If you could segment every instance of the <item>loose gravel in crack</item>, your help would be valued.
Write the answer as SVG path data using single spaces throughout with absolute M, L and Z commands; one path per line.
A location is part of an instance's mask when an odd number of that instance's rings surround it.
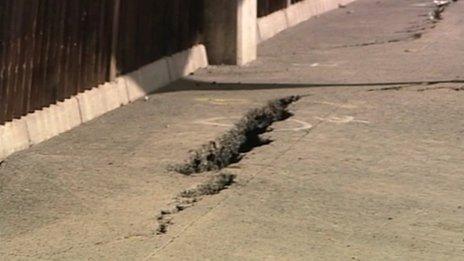
M 196 188 L 185 190 L 180 193 L 180 197 L 187 198 L 193 198 L 202 196 L 207 195 L 213 195 L 217 194 L 221 191 L 229 186 L 233 183 L 236 176 L 232 174 L 226 173 L 222 173 L 211 178 L 208 182 L 198 185 Z
M 185 190 L 179 193 L 179 194 L 170 205 L 168 208 L 161 210 L 157 218 L 158 226 L 155 233 L 159 235 L 167 233 L 168 226 L 172 224 L 173 215 L 193 206 L 205 196 L 219 194 L 221 191 L 226 189 L 233 184 L 236 177 L 236 175 L 226 172 L 216 174 L 209 179 L 205 182 L 199 185 L 194 188 Z
M 420 92 L 430 91 L 437 90 L 441 90 L 446 89 L 444 90 L 460 91 L 464 91 L 464 86 L 457 87 L 441 86 L 437 86 L 439 87 L 434 87 L 418 89 L 417 91 Z
M 416 90 L 417 92 L 421 92 L 437 90 L 445 90 L 460 91 L 464 91 L 464 85 L 460 85 L 462 86 L 437 86 L 433 87 L 421 88 Z M 375 89 L 371 89 L 367 90 L 368 92 L 383 91 L 398 91 L 403 90 L 407 87 L 416 87 L 416 85 L 414 84 L 409 84 L 411 85 L 398 86 L 386 87 Z M 436 84 L 429 82 L 423 82 L 422 85 L 436 85 Z
M 377 89 L 371 89 L 367 90 L 368 92 L 379 91 L 398 91 L 403 89 L 405 87 L 403 86 L 393 86 L 391 87 L 385 87 Z
M 457 2 L 457 0 L 434 0 L 433 2 L 435 6 L 434 6 L 433 10 L 430 11 L 428 15 L 429 20 L 434 23 L 438 22 L 438 21 L 443 19 L 442 14 L 446 9 L 449 6 L 454 2 Z
M 300 99 L 300 96 L 289 96 L 284 98 L 278 99 L 271 101 L 265 106 L 261 108 L 254 109 L 245 114 L 245 116 L 234 125 L 234 127 L 218 138 L 205 144 L 200 148 L 192 152 L 190 158 L 186 163 L 170 166 L 169 169 L 187 175 L 209 171 L 219 170 L 239 161 L 242 154 L 250 151 L 255 147 L 269 143 L 271 141 L 263 139 L 260 135 L 268 131 L 268 127 L 274 122 L 284 120 L 293 115 L 286 109 L 290 104 Z

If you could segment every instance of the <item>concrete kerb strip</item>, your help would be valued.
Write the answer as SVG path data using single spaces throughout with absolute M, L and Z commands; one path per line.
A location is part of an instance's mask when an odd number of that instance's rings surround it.
M 259 43 L 269 39 L 279 33 L 287 29 L 318 15 L 338 8 L 339 4 L 343 4 L 344 5 L 352 2 L 356 0 L 304 0 L 306 1 L 299 2 L 283 10 L 277 11 L 266 16 L 258 19 L 258 35 Z
M 2 126 L 0 126 L 0 142 L 1 146 L 0 151 L 0 159 L 4 158 L 9 155 L 17 151 L 25 149 L 30 146 L 29 136 L 28 134 L 26 122 L 23 120 L 16 119 L 11 122 L 9 122 Z
M 45 123 L 43 110 L 38 110 L 22 118 L 24 120 L 25 120 L 27 125 L 29 138 L 31 144 L 37 144 L 45 140 L 46 138 L 44 134 L 44 123 Z
M 198 45 L 186 50 L 178 53 L 170 57 L 160 59 L 133 72 L 117 78 L 115 82 L 107 83 L 97 88 L 87 91 L 76 96 L 78 100 L 83 122 L 86 122 L 95 118 L 118 107 L 137 100 L 170 83 L 200 68 L 208 66 L 205 47 L 202 45 Z M 125 92 L 120 88 L 126 88 Z
M 162 58 L 131 73 L 122 77 L 126 84 L 128 99 L 131 103 L 142 97 L 166 85 L 171 81 L 170 76 L 168 65 L 167 58 Z
M 294 4 L 286 9 L 285 10 L 285 14 L 287 21 L 287 23 L 288 27 L 292 27 L 304 21 L 305 19 L 305 2 L 299 2 L 295 4 Z
M 69 130 L 113 110 L 136 100 L 180 78 L 208 65 L 206 50 L 203 45 L 197 45 L 189 49 L 165 58 L 156 61 L 141 68 L 130 74 L 118 77 L 115 81 L 105 83 L 58 103 L 34 112 L 0 126 L 0 161 L 13 153 L 37 144 Z
M 139 69 L 138 80 L 139 85 L 145 90 L 145 93 L 151 93 L 156 90 L 168 84 L 172 81 L 170 75 L 168 63 L 168 58 L 164 58 L 145 66 Z M 172 79 L 175 80 L 177 79 Z
M 208 61 L 207 56 L 206 49 L 204 45 L 197 45 L 192 48 L 181 52 L 167 58 L 167 59 L 171 81 L 174 81 L 187 75 L 201 68 L 208 66 Z
M 45 122 L 45 129 L 44 136 L 45 134 L 45 139 L 49 139 L 54 136 L 55 136 L 57 132 L 56 119 L 54 116 L 55 116 L 55 106 L 51 106 L 43 109 L 43 114 L 45 119 L 44 124 Z
M 62 102 L 58 102 L 57 105 L 60 109 L 60 111 L 62 114 L 65 120 L 66 128 L 63 130 L 66 131 L 78 126 L 82 123 L 82 119 L 80 115 L 79 106 L 77 99 L 74 97 L 71 98 L 66 100 Z
M 124 80 L 126 88 L 127 95 L 129 102 L 133 102 L 146 95 L 146 92 L 141 88 L 137 82 L 138 81 L 136 80 L 140 78 L 139 74 L 138 76 L 139 72 L 138 70 L 120 77 Z
M 122 106 L 126 105 L 130 103 L 127 87 L 125 79 L 123 77 L 119 77 L 109 84 L 113 85 L 116 88 L 119 101 L 121 105 Z
M 78 101 L 81 115 L 82 117 L 82 123 L 87 122 L 105 113 L 104 108 L 101 102 L 100 92 L 99 92 L 98 88 L 93 88 L 77 95 L 76 97 Z
M 259 36 L 259 41 L 264 41 L 270 38 L 283 31 L 289 27 L 287 23 L 287 16 L 285 10 L 281 10 L 273 13 L 267 16 L 258 19 L 258 26 L 260 35 Z

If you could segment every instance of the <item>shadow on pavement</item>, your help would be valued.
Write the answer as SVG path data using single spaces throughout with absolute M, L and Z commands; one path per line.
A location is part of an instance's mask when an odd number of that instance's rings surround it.
M 239 82 L 235 83 L 231 82 L 224 82 L 224 83 L 212 81 L 213 82 L 205 81 L 199 81 L 183 78 L 155 91 L 154 93 L 161 93 L 185 91 L 228 91 L 251 90 L 278 89 L 308 88 L 327 87 L 364 87 L 380 86 L 413 85 L 429 85 L 449 83 L 464 83 L 464 80 L 457 79 L 443 80 L 424 80 L 400 82 L 370 82 L 348 83 L 247 83 Z

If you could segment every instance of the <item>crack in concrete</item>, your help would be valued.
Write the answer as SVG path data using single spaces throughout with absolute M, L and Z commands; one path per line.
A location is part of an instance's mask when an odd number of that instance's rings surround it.
M 439 86 L 435 87 L 421 88 L 414 91 L 420 92 L 438 90 L 445 90 L 460 91 L 464 91 L 464 85 L 462 85 L 458 87 L 450 86 Z M 375 89 L 371 89 L 367 90 L 368 92 L 379 91 L 399 91 L 409 87 L 415 87 L 415 85 L 409 85 L 405 86 L 397 86 L 387 87 Z M 424 84 L 427 85 L 434 85 L 432 84 Z
M 394 43 L 409 41 L 413 41 L 421 38 L 423 34 L 424 33 L 417 32 L 413 34 L 408 36 L 395 38 L 387 40 L 383 40 L 383 41 L 376 40 L 369 42 L 360 43 L 356 44 L 352 44 L 337 46 L 330 48 L 331 49 L 354 48 L 352 47 L 363 47 L 376 45 L 380 45 Z
M 457 87 L 448 87 L 442 86 L 426 88 L 419 89 L 416 91 L 421 92 L 427 91 L 440 90 L 445 89 L 449 90 L 458 91 L 464 91 L 464 84 L 463 86 Z
M 424 32 L 428 29 L 433 29 L 437 26 L 435 24 L 444 19 L 442 14 L 443 14 L 447 8 L 451 5 L 451 1 L 446 1 L 442 3 L 435 2 L 435 5 L 431 11 L 424 15 L 422 15 L 428 17 L 424 24 L 413 26 L 415 27 L 406 28 L 404 32 L 408 33 L 412 33 L 412 34 L 404 37 L 400 37 L 387 40 L 381 40 L 383 41 L 376 40 L 369 42 L 360 43 L 356 44 L 350 44 L 338 46 L 333 47 L 328 49 L 337 49 L 358 47 L 362 47 L 387 44 L 401 42 L 409 41 L 413 41 L 421 38 Z M 457 2 L 457 0 L 452 0 L 453 2 Z M 428 26 L 426 25 L 432 23 Z
M 143 260 L 149 260 L 157 255 L 177 239 L 186 231 L 191 227 L 197 223 L 215 210 L 224 204 L 232 195 L 229 195 L 215 205 L 199 218 L 191 222 L 186 226 L 178 233 L 162 246 L 158 248 L 152 253 Z M 306 137 L 314 131 L 318 127 L 324 123 L 324 121 L 319 121 L 313 128 L 307 131 L 298 139 L 294 142 L 289 145 L 284 151 L 274 158 L 274 162 L 286 155 L 290 151 L 294 148 L 294 146 L 302 141 Z M 272 162 L 268 164 L 261 164 L 262 168 L 254 174 L 247 180 L 242 184 L 243 187 L 250 183 L 250 182 L 256 178 L 256 176 L 260 174 L 272 166 Z M 327 117 L 332 114 L 338 111 L 340 108 L 335 108 L 327 113 L 324 117 Z
M 192 151 L 190 158 L 186 163 L 169 166 L 169 170 L 173 170 L 186 175 L 222 169 L 233 163 L 240 161 L 244 153 L 250 152 L 253 148 L 268 144 L 272 142 L 271 140 L 262 138 L 260 135 L 271 130 L 267 129 L 276 121 L 284 121 L 293 115 L 286 109 L 290 104 L 300 99 L 300 96 L 291 96 L 283 98 L 274 100 L 269 102 L 266 106 L 251 110 L 234 125 L 234 127 L 218 138 L 205 144 L 199 149 Z
M 168 226 L 172 224 L 172 215 L 176 214 L 194 206 L 198 202 L 205 196 L 209 196 L 217 194 L 226 189 L 233 184 L 236 177 L 236 175 L 228 173 L 220 173 L 213 176 L 210 179 L 194 188 L 184 190 L 176 197 L 169 208 L 161 210 L 157 218 L 158 226 L 156 230 L 157 235 L 165 234 L 167 232 Z
M 377 91 L 397 91 L 401 90 L 406 86 L 394 86 L 390 87 L 385 87 L 377 89 L 371 89 L 367 90 L 368 92 Z

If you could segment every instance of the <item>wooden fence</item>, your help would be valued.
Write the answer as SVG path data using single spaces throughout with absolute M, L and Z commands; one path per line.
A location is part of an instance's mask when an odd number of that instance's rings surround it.
M 26 114 L 50 105 L 109 80 L 112 66 L 112 60 L 116 62 L 118 73 L 127 73 L 159 58 L 187 48 L 200 41 L 202 0 L 0 0 L 0 125 Z
M 0 85 L 0 124 L 51 104 L 91 87 L 100 82 L 107 80 L 111 29 L 111 1 L 77 0 L 66 1 L 56 0 L 1 0 L 0 5 Z
M 258 17 L 261 17 L 266 16 L 276 11 L 286 8 L 289 4 L 293 4 L 304 0 L 258 0 Z
M 118 69 L 120 73 L 126 73 L 152 61 L 190 47 L 195 44 L 201 41 L 201 34 L 203 14 L 203 2 L 198 0 L 124 0 L 121 4 L 121 10 L 117 58 L 118 64 Z

